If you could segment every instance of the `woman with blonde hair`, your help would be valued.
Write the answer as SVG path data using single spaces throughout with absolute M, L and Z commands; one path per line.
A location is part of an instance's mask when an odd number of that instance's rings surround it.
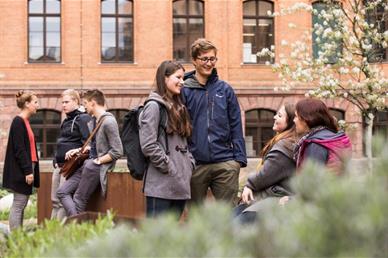
M 34 135 L 29 122 L 30 117 L 36 113 L 39 107 L 38 98 L 34 92 L 21 90 L 16 95 L 16 102 L 21 111 L 13 120 L 10 127 L 8 142 L 4 164 L 3 179 L 3 187 L 13 192 L 13 202 L 10 210 L 9 219 L 9 225 L 11 230 L 21 227 L 23 223 L 24 210 L 32 193 L 33 187 L 39 187 L 40 180 L 39 175 L 39 159 Z

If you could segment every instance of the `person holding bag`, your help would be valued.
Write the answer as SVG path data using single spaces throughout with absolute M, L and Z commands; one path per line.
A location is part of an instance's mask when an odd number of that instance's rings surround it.
M 63 121 L 60 128 L 60 133 L 57 142 L 57 146 L 53 162 L 54 168 L 52 178 L 51 197 L 53 210 L 52 208 L 51 219 L 61 219 L 65 217 L 65 212 L 57 196 L 57 190 L 59 185 L 63 184 L 65 178 L 60 174 L 65 162 L 65 156 L 67 151 L 81 147 L 85 142 L 89 135 L 89 130 L 87 124 L 90 121 L 91 117 L 80 108 L 81 99 L 79 93 L 73 89 L 68 89 L 62 92 L 62 107 L 63 111 L 66 115 L 66 117 Z
M 86 111 L 94 118 L 88 123 L 89 131 L 93 131 L 86 142 L 90 140 L 89 157 L 79 169 L 68 179 L 64 183 L 57 191 L 57 195 L 62 204 L 65 209 L 68 216 L 73 216 L 85 211 L 89 199 L 100 183 L 103 197 L 105 197 L 106 193 L 107 179 L 106 173 L 113 170 L 117 159 L 121 157 L 123 153 L 123 148 L 119 134 L 117 122 L 113 115 L 106 111 L 104 94 L 99 90 L 95 89 L 93 90 L 87 90 L 83 95 L 83 101 Z M 79 152 L 81 148 L 67 151 L 66 158 L 67 159 Z
M 146 197 L 147 217 L 154 217 L 167 212 L 174 212 L 179 219 L 183 211 L 187 200 L 191 199 L 190 188 L 190 181 L 195 162 L 188 148 L 187 138 L 191 135 L 192 130 L 187 109 L 182 103 L 180 97 L 180 92 L 183 85 L 184 68 L 181 64 L 171 61 L 164 61 L 158 67 L 155 80 L 156 84 L 156 90 L 151 92 L 148 98 L 144 108 L 139 117 L 139 135 L 140 143 L 144 156 L 149 159 L 149 163 L 144 180 L 144 193 Z M 164 132 L 159 133 L 161 115 L 161 108 L 167 110 L 167 123 L 164 127 Z
M 16 95 L 16 102 L 21 111 L 13 120 L 11 124 L 4 164 L 3 179 L 3 187 L 13 192 L 13 202 L 10 210 L 9 221 L 10 230 L 14 230 L 22 226 L 23 222 L 24 210 L 32 193 L 33 187 L 39 187 L 40 182 L 39 173 L 39 158 L 36 146 L 34 135 L 29 122 L 30 117 L 36 113 L 39 106 L 38 99 L 35 93 L 31 91 L 25 91 L 21 90 Z

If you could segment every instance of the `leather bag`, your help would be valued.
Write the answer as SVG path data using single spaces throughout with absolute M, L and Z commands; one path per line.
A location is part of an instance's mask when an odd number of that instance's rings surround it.
M 72 155 L 70 159 L 66 160 L 65 160 L 64 164 L 61 169 L 60 174 L 66 178 L 67 179 L 71 177 L 83 164 L 86 159 L 88 159 L 89 155 L 89 151 L 85 151 L 85 149 L 88 145 L 92 138 L 95 134 L 101 125 L 103 121 L 103 119 L 101 119 L 96 126 L 82 147 L 80 151 L 73 155 Z

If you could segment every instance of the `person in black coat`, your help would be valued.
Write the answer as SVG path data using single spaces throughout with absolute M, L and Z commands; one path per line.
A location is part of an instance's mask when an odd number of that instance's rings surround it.
M 24 210 L 28 202 L 29 197 L 32 193 L 33 186 L 38 188 L 40 183 L 39 174 L 39 159 L 33 132 L 29 122 L 29 118 L 36 113 L 39 106 L 38 99 L 35 93 L 21 90 L 16 95 L 16 99 L 17 105 L 21 110 L 20 114 L 15 117 L 12 122 L 10 127 L 9 136 L 4 164 L 3 179 L 3 187 L 13 192 L 14 197 L 9 216 L 9 224 L 11 231 L 22 226 Z
M 53 164 L 54 168 L 52 176 L 52 183 L 51 192 L 52 208 L 51 218 L 61 220 L 67 215 L 62 205 L 57 196 L 57 191 L 59 187 L 66 179 L 60 175 L 61 169 L 65 162 L 66 153 L 71 150 L 82 147 L 89 135 L 89 129 L 87 124 L 91 119 L 90 115 L 89 115 L 80 108 L 81 99 L 79 93 L 73 89 L 67 89 L 62 94 L 62 108 L 66 116 L 61 125 L 60 132 L 57 142 L 57 146 Z

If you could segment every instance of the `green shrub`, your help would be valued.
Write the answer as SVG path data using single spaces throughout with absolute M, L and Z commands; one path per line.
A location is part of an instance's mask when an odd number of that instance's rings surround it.
M 0 248 L 4 253 L 0 253 L 0 257 L 18 258 L 25 257 L 42 257 L 49 250 L 57 248 L 62 249 L 66 247 L 76 248 L 82 245 L 86 241 L 96 236 L 100 236 L 113 226 L 113 216 L 109 213 L 106 217 L 100 218 L 94 223 L 83 223 L 81 224 L 71 223 L 64 225 L 64 223 L 57 220 L 46 220 L 44 224 L 39 226 L 33 231 L 21 230 L 17 230 L 11 233 L 7 240 Z
M 361 176 L 354 176 L 349 173 L 339 177 L 333 175 L 321 167 L 310 164 L 292 181 L 297 194 L 284 208 L 275 202 L 262 202 L 262 207 L 258 223 L 245 227 L 232 222 L 230 208 L 218 203 L 208 204 L 198 210 L 191 210 L 188 220 L 184 225 L 176 223 L 172 216 L 162 217 L 156 220 L 145 220 L 137 231 L 124 226 L 110 230 L 105 236 L 92 239 L 78 249 L 70 248 L 48 252 L 51 256 L 60 255 L 67 257 L 79 256 L 86 257 L 196 257 L 351 257 L 385 257 L 388 252 L 388 207 L 386 199 L 388 195 L 388 176 L 386 172 L 388 165 L 388 154 L 383 150 L 384 156 L 376 161 L 374 173 Z

